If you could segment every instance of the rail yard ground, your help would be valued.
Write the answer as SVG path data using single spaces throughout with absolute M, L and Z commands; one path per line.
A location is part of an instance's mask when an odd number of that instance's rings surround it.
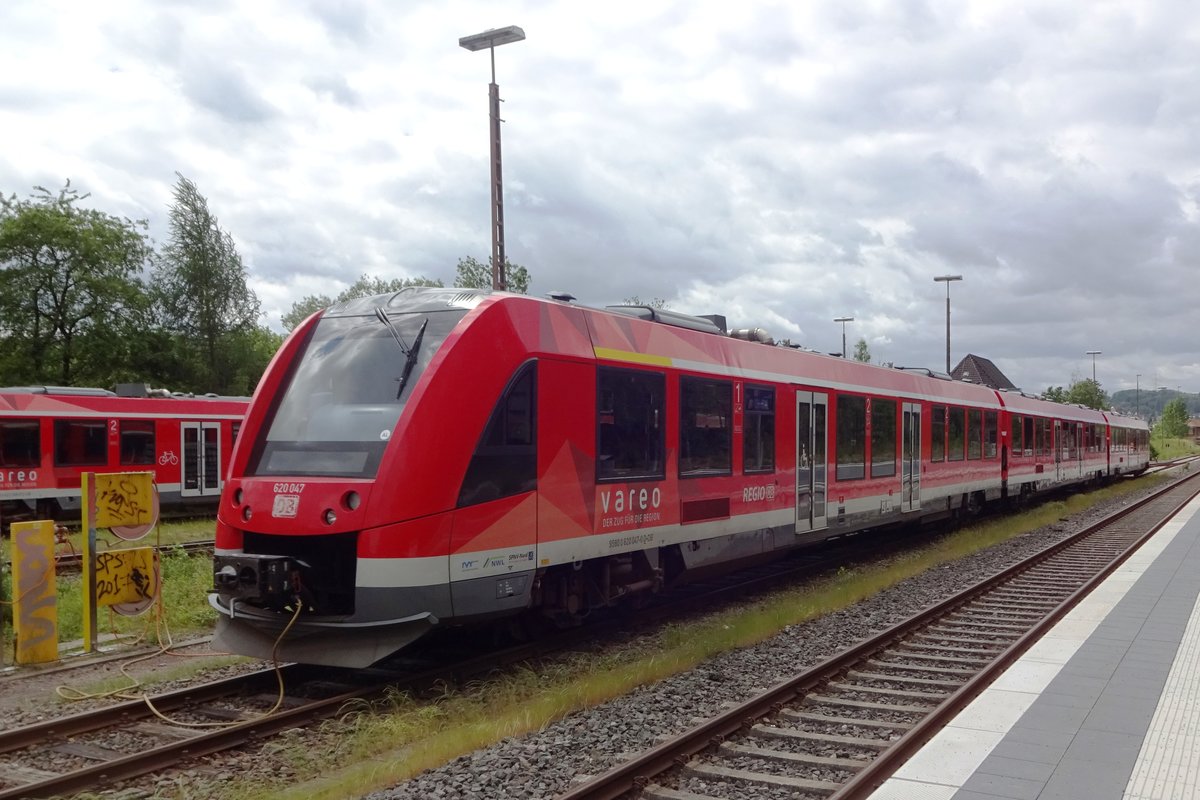
M 465 687 L 448 687 L 435 697 L 395 696 L 381 706 L 356 708 L 340 719 L 274 739 L 258 749 L 210 757 L 204 767 L 138 785 L 137 796 L 184 797 L 350 797 L 381 789 L 494 743 L 537 730 L 550 731 L 576 711 L 596 707 L 641 687 L 666 683 L 673 677 L 828 614 L 843 612 L 865 598 L 887 598 L 897 584 L 1002 541 L 1064 529 L 1072 515 L 1095 513 L 1088 509 L 1122 503 L 1157 481 L 1150 477 L 1044 505 L 1023 514 L 994 519 L 950 534 L 923 548 L 874 563 L 848 565 L 791 590 L 775 593 L 614 641 L 599 643 L 587 651 L 500 673 Z M 122 685 L 122 659 L 66 671 L 3 680 L 20 691 L 0 691 L 0 714 L 18 724 L 73 711 L 53 690 L 64 683 L 91 693 Z M 202 654 L 186 659 L 161 654 L 127 669 L 140 679 L 172 685 L 258 666 L 246 660 Z M 165 583 L 187 584 L 174 601 L 181 605 L 171 625 L 176 640 L 205 631 L 203 594 L 209 583 L 206 570 L 197 579 L 191 559 L 207 567 L 207 559 L 184 557 L 179 565 L 167 567 L 175 558 L 164 559 Z M 189 649 L 203 654 L 204 644 Z
M 99 616 L 99 633 L 126 641 L 156 641 L 158 636 L 188 637 L 211 632 L 213 615 L 204 598 L 212 583 L 211 555 L 202 552 L 191 554 L 171 549 L 170 545 L 202 539 L 211 539 L 213 535 L 213 519 L 192 519 L 161 524 L 143 539 L 133 542 L 124 542 L 106 533 L 98 535 L 98 550 L 120 547 L 156 545 L 162 547 L 163 603 L 164 616 L 159 620 L 151 613 L 136 617 L 125 617 L 103 610 Z M 74 642 L 82 637 L 82 579 L 80 573 L 63 573 L 56 577 L 59 642 Z M 0 608 L 5 617 L 3 649 L 0 661 L 7 666 L 15 663 L 8 606 Z M 64 534 L 57 548 L 60 553 L 77 553 L 82 551 L 82 535 L 77 529 Z M 0 563 L 6 570 L 10 559 L 9 539 L 0 539 Z M 4 594 L 0 600 L 10 602 L 11 580 L 7 574 L 3 580 Z

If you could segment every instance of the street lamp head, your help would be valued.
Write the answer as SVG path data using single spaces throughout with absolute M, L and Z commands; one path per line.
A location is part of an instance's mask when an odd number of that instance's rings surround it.
M 1086 356 L 1087 355 L 1096 356 L 1102 354 L 1102 351 L 1085 351 Z
M 834 319 L 833 322 L 844 323 L 854 321 L 854 317 L 840 317 Z
M 492 29 L 476 34 L 463 37 L 459 39 L 460 46 L 471 51 L 477 51 L 524 40 L 526 38 L 523 30 L 517 26 L 509 26 L 502 28 Z
M 964 278 L 962 275 L 944 275 L 940 276 L 935 276 L 934 278 L 935 282 L 943 282 L 960 281 Z

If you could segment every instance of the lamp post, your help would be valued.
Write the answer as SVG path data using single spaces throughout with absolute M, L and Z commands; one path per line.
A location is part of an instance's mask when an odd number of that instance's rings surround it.
M 841 354 L 843 358 L 847 358 L 846 349 L 846 329 L 845 327 L 846 323 L 854 321 L 854 317 L 840 317 L 834 319 L 835 323 L 842 323 L 842 352 Z
M 1092 378 L 1094 385 L 1096 382 L 1096 356 L 1102 354 L 1102 351 L 1086 351 L 1085 354 L 1091 356 L 1092 358 L 1093 373 Z
M 458 39 L 460 46 L 471 51 L 489 50 L 491 57 L 491 81 L 489 87 L 491 190 L 492 266 L 493 290 L 506 290 L 501 152 L 501 138 L 499 106 L 500 101 L 499 90 L 495 77 L 494 47 L 501 45 L 525 40 L 525 32 L 518 26 L 509 26 L 504 28 L 492 29 Z
M 950 283 L 954 281 L 962 281 L 963 275 L 943 275 L 934 277 L 935 282 L 946 282 L 946 373 L 949 374 L 951 370 L 950 359 Z
M 1140 417 L 1140 372 L 1135 377 L 1135 416 Z

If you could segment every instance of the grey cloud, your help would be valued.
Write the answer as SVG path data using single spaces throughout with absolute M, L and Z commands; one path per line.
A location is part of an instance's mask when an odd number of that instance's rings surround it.
M 244 71 L 228 65 L 200 61 L 186 65 L 181 71 L 180 76 L 184 95 L 202 107 L 207 109 L 227 121 L 237 123 L 262 123 L 278 117 L 280 113 L 253 88 Z
M 352 0 L 315 0 L 308 4 L 308 11 L 336 38 L 342 38 L 359 45 L 365 45 L 371 38 L 371 15 L 365 3 Z
M 350 85 L 344 75 L 327 74 L 309 78 L 304 82 L 314 93 L 328 98 L 340 105 L 350 108 L 356 108 L 362 106 L 362 98 Z

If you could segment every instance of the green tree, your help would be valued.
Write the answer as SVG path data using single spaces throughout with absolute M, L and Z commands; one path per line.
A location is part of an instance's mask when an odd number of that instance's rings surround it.
M 248 330 L 232 334 L 222 342 L 222 355 L 230 366 L 224 379 L 221 391 L 227 395 L 246 396 L 252 394 L 267 364 L 281 345 L 284 337 L 265 326 L 260 325 Z
M 417 286 L 442 287 L 443 283 L 439 280 L 422 277 L 412 278 L 401 278 L 388 280 L 364 274 L 354 283 L 334 298 L 324 295 L 309 295 L 294 303 L 290 311 L 281 316 L 281 320 L 286 330 L 292 330 L 312 313 L 337 303 L 356 298 L 397 292 L 406 287 Z
M 81 205 L 89 196 L 71 188 L 69 180 L 56 194 L 38 186 L 28 200 L 0 197 L 0 344 L 0 373 L 5 383 L 41 382 L 65 384 L 105 382 L 114 371 L 119 371 L 127 354 L 125 343 L 144 322 L 149 300 L 139 277 L 152 255 L 145 222 L 116 217 Z
M 864 363 L 870 363 L 871 357 L 867 341 L 861 337 L 855 344 L 853 356 L 854 360 Z
M 182 338 L 186 349 L 193 349 L 196 372 L 190 388 L 228 393 L 235 374 L 246 366 L 229 362 L 229 355 L 242 353 L 232 346 L 259 326 L 260 302 L 248 285 L 246 270 L 230 234 L 223 230 L 194 183 L 178 173 L 174 190 L 174 202 L 169 211 L 170 239 L 163 251 L 153 279 L 156 295 L 166 327 Z
M 1185 400 L 1181 397 L 1176 397 L 1165 405 L 1156 429 L 1161 437 L 1172 438 L 1181 438 L 1187 436 L 1188 430 L 1188 412 Z
M 461 288 L 489 289 L 493 286 L 492 273 L 492 261 L 490 256 L 486 265 L 469 256 L 459 260 L 456 269 L 456 276 L 453 286 Z M 523 294 L 527 293 L 530 277 L 526 268 L 505 259 L 507 291 Z
M 1110 408 L 1110 402 L 1107 393 L 1103 391 L 1099 383 L 1091 378 L 1075 381 L 1067 391 L 1065 402 L 1099 410 Z
M 1052 387 L 1047 388 L 1041 395 L 1041 399 L 1053 402 L 1062 403 L 1068 402 L 1068 395 L 1066 390 L 1062 386 Z

